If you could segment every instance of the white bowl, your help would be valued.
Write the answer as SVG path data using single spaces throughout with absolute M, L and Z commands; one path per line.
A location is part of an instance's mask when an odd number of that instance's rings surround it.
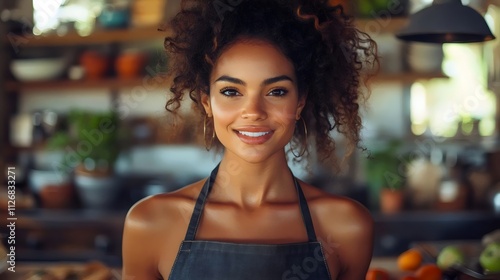
M 10 69 L 13 75 L 17 80 L 22 81 L 42 81 L 53 80 L 59 78 L 64 72 L 66 68 L 66 59 L 62 58 L 42 58 L 38 59 L 16 59 L 11 62 Z
M 117 194 L 119 190 L 119 187 L 116 183 L 115 177 L 94 177 L 83 175 L 76 174 L 74 178 L 76 189 L 81 200 L 84 206 L 88 208 L 96 208 L 100 209 L 105 208 L 112 206 Z

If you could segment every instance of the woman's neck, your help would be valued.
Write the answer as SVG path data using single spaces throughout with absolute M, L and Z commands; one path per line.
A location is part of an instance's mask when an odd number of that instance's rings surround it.
M 211 193 L 211 198 L 215 201 L 223 203 L 231 203 L 247 209 L 256 208 L 263 204 L 271 202 L 290 201 L 296 199 L 293 177 L 287 164 L 285 155 L 277 155 L 265 161 L 257 163 L 251 163 L 230 154 L 225 154 L 220 164 L 217 177 L 213 187 L 213 196 Z

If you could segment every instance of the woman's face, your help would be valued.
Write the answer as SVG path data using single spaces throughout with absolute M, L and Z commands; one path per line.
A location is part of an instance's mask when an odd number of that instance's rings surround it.
M 305 100 L 299 96 L 293 64 L 275 46 L 264 41 L 256 40 L 246 40 L 235 43 L 222 53 L 214 66 L 210 79 L 210 95 L 202 97 L 202 103 L 209 117 L 213 117 L 216 135 L 225 148 L 225 153 L 230 153 L 250 162 L 260 162 L 271 157 L 284 155 L 284 147 L 290 140 L 293 135 L 296 121 L 300 118 L 300 114 L 305 104 Z

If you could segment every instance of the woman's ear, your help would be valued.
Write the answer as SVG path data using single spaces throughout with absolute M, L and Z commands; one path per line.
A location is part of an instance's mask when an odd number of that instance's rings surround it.
M 301 113 L 304 108 L 306 104 L 306 95 L 301 95 L 303 96 L 299 97 L 296 113 L 296 120 L 299 120 L 301 116 Z
M 208 117 L 212 117 L 212 114 L 210 100 L 210 96 L 207 94 L 202 94 L 201 98 L 201 102 L 203 106 Z

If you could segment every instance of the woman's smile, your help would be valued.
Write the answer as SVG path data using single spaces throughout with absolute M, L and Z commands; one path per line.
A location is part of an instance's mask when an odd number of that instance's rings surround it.
M 235 131 L 242 142 L 243 142 L 250 145 L 256 145 L 263 144 L 270 139 L 273 135 L 274 131 L 268 128 L 250 127 L 249 128 L 245 128 L 241 129 Z

